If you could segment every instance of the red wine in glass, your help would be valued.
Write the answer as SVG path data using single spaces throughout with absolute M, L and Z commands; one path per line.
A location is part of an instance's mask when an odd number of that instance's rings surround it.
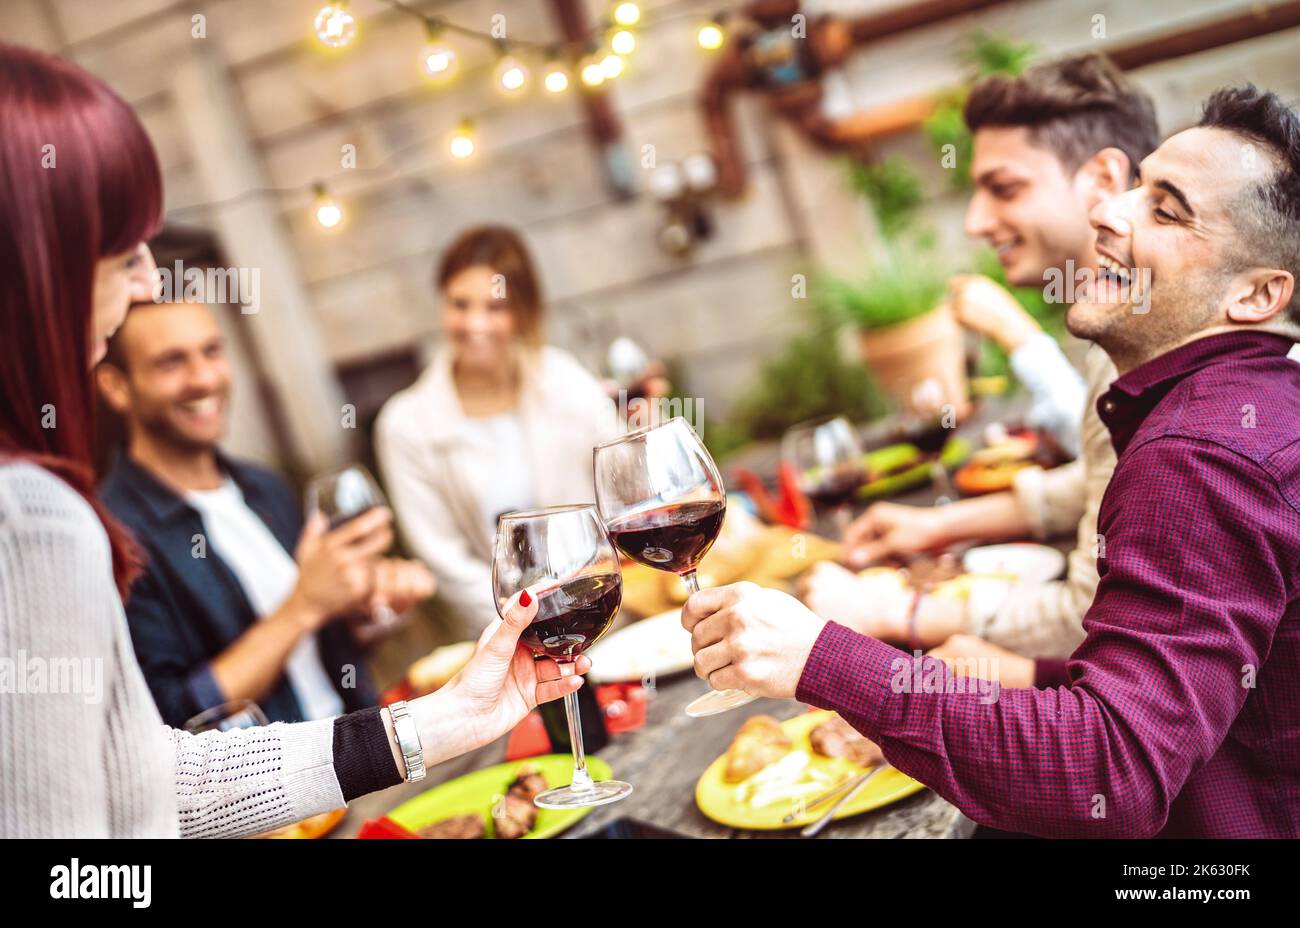
M 627 556 L 647 566 L 681 575 L 693 572 L 716 540 L 720 532 L 725 514 L 725 501 L 707 500 L 678 503 L 633 513 L 615 519 L 607 525 L 614 545 Z
M 542 654 L 561 661 L 574 660 L 608 630 L 619 610 L 622 592 L 622 577 L 617 574 L 600 574 L 576 578 L 548 590 L 538 591 L 538 614 L 519 639 L 536 654 Z
M 680 576 L 689 594 L 698 593 L 697 567 L 718 537 L 725 517 L 726 489 L 714 461 L 689 422 L 677 416 L 669 421 L 625 434 L 594 448 L 594 469 L 597 504 L 615 547 L 638 563 Z M 749 703 L 754 698 L 740 690 L 711 690 L 685 707 L 691 717 L 710 715 Z
M 865 472 L 858 471 L 849 473 L 838 473 L 808 487 L 805 491 L 815 508 L 823 512 L 833 512 L 848 505 L 865 479 Z

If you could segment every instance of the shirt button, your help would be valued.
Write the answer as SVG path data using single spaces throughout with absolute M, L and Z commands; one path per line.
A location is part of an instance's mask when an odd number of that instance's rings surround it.
M 1115 404 L 1113 400 L 1107 399 L 1102 401 L 1101 409 L 1104 414 L 1109 415 L 1114 413 L 1115 409 Z

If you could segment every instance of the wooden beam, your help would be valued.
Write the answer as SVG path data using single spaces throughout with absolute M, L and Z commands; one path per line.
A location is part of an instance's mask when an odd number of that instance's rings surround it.
M 880 39 L 899 33 L 934 24 L 950 18 L 1003 3 L 1007 0 L 923 0 L 923 2 L 904 3 L 881 12 L 853 18 L 851 22 L 855 45 Z
M 1190 27 L 1178 32 L 1142 38 L 1104 52 L 1123 70 L 1130 70 L 1244 41 L 1300 26 L 1300 0 L 1289 0 L 1283 3 L 1256 6 L 1247 11 Z M 837 129 L 848 138 L 868 142 L 875 141 L 916 128 L 935 110 L 937 94 L 899 101 L 842 118 Z

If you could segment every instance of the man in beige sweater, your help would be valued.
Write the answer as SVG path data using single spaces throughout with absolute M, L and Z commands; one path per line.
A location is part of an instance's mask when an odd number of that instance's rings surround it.
M 1087 405 L 1082 411 L 1081 457 L 1049 472 L 1036 468 L 1020 473 L 1013 490 L 933 508 L 878 503 L 857 520 L 845 536 L 845 561 L 856 569 L 888 555 L 908 555 L 965 540 L 1055 536 L 1077 527 L 1077 545 L 1069 556 L 1067 578 L 1037 587 L 998 587 L 964 601 L 923 597 L 913 610 L 911 595 L 892 595 L 834 564 L 819 565 L 804 582 L 804 600 L 815 611 L 871 635 L 939 649 L 944 656 L 999 655 L 1004 686 L 1033 683 L 1033 658 L 1068 655 L 1083 638 L 1082 620 L 1098 584 L 1096 521 L 1101 498 L 1115 464 L 1115 455 L 1094 404 L 1116 375 L 1103 350 L 1092 346 L 1086 355 Z M 1088 55 L 1037 66 L 1019 77 L 995 76 L 973 87 L 964 115 L 974 137 L 973 177 L 976 188 L 965 217 L 968 234 L 986 239 L 994 248 L 1011 284 L 1042 287 L 1059 275 L 1068 282 L 1098 265 L 1088 213 L 1097 200 L 1129 189 L 1139 163 L 1159 142 L 1153 105 L 1102 56 Z M 1011 353 L 1033 350 L 1046 337 L 1010 294 L 985 277 L 955 279 L 951 296 L 960 319 L 997 340 Z

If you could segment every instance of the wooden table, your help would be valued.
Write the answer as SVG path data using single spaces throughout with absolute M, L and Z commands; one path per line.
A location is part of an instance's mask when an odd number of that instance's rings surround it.
M 630 817 L 692 837 L 719 838 L 798 837 L 798 829 L 764 832 L 733 829 L 714 823 L 699 811 L 694 800 L 695 783 L 708 765 L 727 748 L 744 719 L 761 713 L 785 720 L 806 710 L 794 701 L 761 700 L 736 710 L 700 720 L 685 716 L 684 706 L 709 687 L 689 673 L 662 680 L 649 703 L 645 727 L 615 736 L 599 756 L 611 765 L 614 776 L 633 784 L 635 792 L 625 800 L 595 810 L 565 835 L 580 838 L 619 818 Z M 969 837 L 975 826 L 953 806 L 928 789 L 887 807 L 831 824 L 820 835 L 827 838 Z M 491 745 L 438 766 L 421 783 L 397 787 L 355 800 L 333 837 L 354 837 L 363 821 L 377 817 L 435 785 L 504 760 L 505 738 Z M 1014 420 L 1024 412 L 1024 397 L 988 399 L 958 431 L 978 442 L 981 429 L 991 420 Z M 928 484 L 894 498 L 895 502 L 932 506 L 937 492 Z M 776 447 L 755 447 L 745 463 L 763 472 L 775 463 Z M 867 431 L 884 431 L 887 422 Z
M 661 681 L 648 705 L 647 722 L 642 729 L 615 735 L 599 756 L 611 765 L 614 776 L 633 784 L 635 792 L 623 801 L 596 809 L 565 835 L 583 838 L 624 815 L 692 837 L 798 837 L 798 829 L 769 832 L 737 830 L 716 824 L 700 813 L 694 801 L 695 783 L 707 766 L 725 750 L 745 717 L 765 713 L 784 720 L 805 711 L 803 706 L 792 701 L 761 700 L 733 711 L 701 719 L 691 719 L 683 711 L 686 704 L 707 690 L 707 685 L 689 673 Z M 887 807 L 834 823 L 823 831 L 821 837 L 967 837 L 974 827 L 956 808 L 927 789 Z M 364 820 L 375 818 L 434 785 L 504 760 L 505 739 L 436 767 L 421 783 L 407 784 L 355 800 L 333 836 L 353 837 Z

